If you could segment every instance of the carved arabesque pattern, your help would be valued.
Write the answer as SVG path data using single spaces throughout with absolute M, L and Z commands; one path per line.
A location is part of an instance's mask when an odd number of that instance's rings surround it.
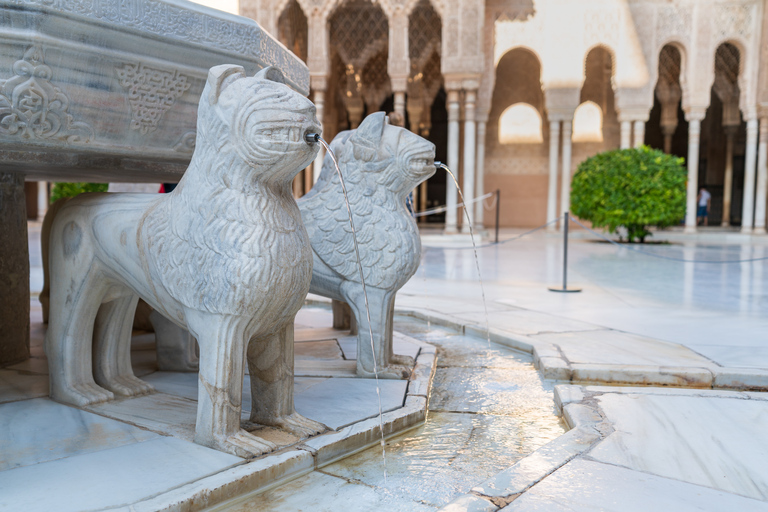
M 665 45 L 662 49 L 659 55 L 659 80 L 671 84 L 680 83 L 681 61 L 681 56 L 679 50 L 675 47 L 671 45 Z
M 421 130 L 425 128 L 431 105 L 442 83 L 442 74 L 440 68 L 441 36 L 442 26 L 441 18 L 428 0 L 420 0 L 414 8 L 409 17 L 409 49 L 411 68 L 408 84 L 408 90 L 409 102 L 421 104 L 421 119 L 413 120 Z
M 723 43 L 717 49 L 715 55 L 715 79 L 713 85 L 714 90 L 724 104 L 739 98 L 739 87 L 738 82 L 740 66 L 740 52 L 735 46 L 729 43 Z
M 362 69 L 370 58 L 374 56 L 382 46 L 386 47 L 388 36 L 388 22 L 386 16 L 380 7 L 367 0 L 349 0 L 336 9 L 329 19 L 330 44 L 346 65 L 352 64 L 357 69 Z
M 295 54 L 306 63 L 308 55 L 308 21 L 302 9 L 296 0 L 291 0 L 281 14 L 278 20 L 278 39 L 290 49 Z
M 387 61 L 388 53 L 385 51 L 381 51 L 368 62 L 362 71 L 361 75 L 363 86 L 363 98 L 369 113 L 377 111 L 386 98 L 391 94 L 391 83 L 387 71 Z
M 22 59 L 15 62 L 12 69 L 15 75 L 6 80 L 0 80 L 0 135 L 18 136 L 29 139 L 56 139 L 71 143 L 87 143 L 93 139 L 93 128 L 85 122 L 75 122 L 73 116 L 68 111 L 70 100 L 62 90 L 51 83 L 52 69 L 44 63 L 43 47 L 33 46 L 26 51 Z

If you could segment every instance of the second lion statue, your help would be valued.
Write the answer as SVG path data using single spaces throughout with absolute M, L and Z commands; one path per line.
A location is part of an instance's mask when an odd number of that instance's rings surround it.
M 251 422 L 283 428 L 303 437 L 324 431 L 324 426 L 296 414 L 293 401 L 293 321 L 309 289 L 312 272 L 312 250 L 290 187 L 294 176 L 314 160 L 318 148 L 305 142 L 304 133 L 320 131 L 313 103 L 284 85 L 280 71 L 269 67 L 247 78 L 242 67 L 225 64 L 211 69 L 199 104 L 196 147 L 190 165 L 177 188 L 169 194 L 89 194 L 68 201 L 57 214 L 51 229 L 49 252 L 51 278 L 50 319 L 44 346 L 49 360 L 51 398 L 80 407 L 112 399 L 115 395 L 132 396 L 149 392 L 152 388 L 134 376 L 130 364 L 130 334 L 133 315 L 139 296 L 178 326 L 188 329 L 200 343 L 200 364 L 195 443 L 247 458 L 274 450 L 276 445 L 240 429 L 244 359 L 249 367 L 253 403 Z
M 357 129 L 340 133 L 333 140 L 330 146 L 336 156 L 345 181 L 357 237 L 370 309 L 370 316 L 366 308 L 347 210 L 338 176 L 330 156 L 326 155 L 318 181 L 308 194 L 299 199 L 299 207 L 310 237 L 313 253 L 313 274 L 310 291 L 349 304 L 357 323 L 357 374 L 369 378 L 376 373 L 383 378 L 403 378 L 409 375 L 414 360 L 393 353 L 393 315 L 396 292 L 415 274 L 420 262 L 421 246 L 418 228 L 413 217 L 406 207 L 406 198 L 420 183 L 434 174 L 435 145 L 404 128 L 389 125 L 384 112 L 368 115 Z

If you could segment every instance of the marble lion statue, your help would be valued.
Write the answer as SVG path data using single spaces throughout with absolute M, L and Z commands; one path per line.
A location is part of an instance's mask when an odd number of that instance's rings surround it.
M 50 396 L 58 401 L 79 406 L 150 392 L 152 388 L 134 376 L 130 364 L 130 334 L 133 315 L 139 296 L 170 321 L 189 330 L 201 346 L 195 443 L 247 458 L 276 449 L 275 445 L 240 429 L 244 359 L 248 363 L 253 400 L 251 422 L 283 428 L 303 437 L 324 431 L 324 426 L 296 414 L 293 401 L 293 322 L 310 286 L 313 253 L 290 185 L 295 175 L 313 161 L 319 147 L 305 143 L 304 133 L 320 131 L 313 103 L 286 86 L 279 71 L 269 67 L 248 78 L 240 66 L 224 65 L 211 68 L 198 110 L 196 147 L 190 164 L 178 187 L 170 194 L 88 194 L 65 202 L 51 226 L 49 253 L 51 278 L 49 326 L 44 344 L 50 367 Z
M 435 148 L 433 144 L 405 129 L 389 125 L 384 112 L 370 114 L 357 129 L 340 133 L 332 141 L 331 148 L 336 155 L 345 181 L 356 230 L 370 310 L 369 325 L 347 210 L 338 176 L 330 156 L 326 155 L 319 179 L 310 192 L 298 201 L 304 223 L 309 234 L 313 255 L 313 271 L 310 292 L 349 303 L 357 324 L 357 373 L 361 376 L 374 376 L 374 362 L 381 378 L 407 378 L 414 362 L 411 358 L 393 354 L 392 344 L 393 312 L 396 292 L 414 275 L 420 262 L 421 244 L 416 222 L 406 207 L 406 198 L 415 187 L 435 173 Z M 371 345 L 371 331 L 373 335 L 373 349 Z

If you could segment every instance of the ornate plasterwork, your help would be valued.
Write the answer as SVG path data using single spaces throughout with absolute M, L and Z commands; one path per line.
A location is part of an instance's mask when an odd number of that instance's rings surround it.
M 693 15 L 693 5 L 679 5 L 671 4 L 660 6 L 656 19 L 657 41 L 665 42 L 674 39 L 688 41 Z
M 716 6 L 715 10 L 714 23 L 717 33 L 720 37 L 739 36 L 747 39 L 751 36 L 755 6 L 748 4 L 737 5 L 731 4 L 722 4 Z
M 69 14 L 76 17 L 92 19 L 155 34 L 161 38 L 197 43 L 210 48 L 233 52 L 252 59 L 265 66 L 270 65 L 278 67 L 288 79 L 300 87 L 308 90 L 308 72 L 303 64 L 266 33 L 255 22 L 241 18 L 217 17 L 214 11 L 206 12 L 202 6 L 178 4 L 152 0 L 38 0 L 7 0 L 8 4 Z
M 171 108 L 176 101 L 191 85 L 190 78 L 177 71 L 168 71 L 150 67 L 142 63 L 137 64 L 126 64 L 115 69 L 120 85 L 128 90 L 128 100 L 132 110 L 131 129 L 138 130 L 143 134 L 147 134 L 156 130 L 159 122 L 167 110 Z
M 33 45 L 24 55 L 23 59 L 15 62 L 12 68 L 13 76 L 6 80 L 0 80 L 0 134 L 15 136 L 31 139 L 51 139 L 60 140 L 70 143 L 87 143 L 93 139 L 93 130 L 86 122 L 76 122 L 68 110 L 70 100 L 62 90 L 51 83 L 52 71 L 50 67 L 45 65 L 42 47 Z

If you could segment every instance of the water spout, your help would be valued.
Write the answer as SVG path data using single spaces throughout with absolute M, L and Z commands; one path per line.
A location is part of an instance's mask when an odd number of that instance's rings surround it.
M 376 354 L 372 329 L 369 304 L 365 281 L 358 245 L 356 232 L 351 209 L 344 180 L 336 157 L 329 145 L 318 133 L 305 133 L 304 139 L 309 144 L 321 143 L 333 161 L 340 182 L 348 213 L 349 221 L 353 237 L 353 242 L 364 298 L 371 344 L 372 353 Z M 383 412 L 376 357 L 373 357 L 373 367 L 376 384 L 376 388 L 378 403 L 382 453 L 384 468 L 384 480 L 385 486 L 387 480 L 385 438 L 383 422 Z
M 435 161 L 434 163 L 435 167 L 441 168 L 449 174 L 453 181 L 460 196 L 467 223 L 469 227 L 470 235 L 473 246 L 478 278 L 480 286 L 485 315 L 486 330 L 486 334 L 489 347 L 490 349 L 490 332 L 489 321 L 486 298 L 480 269 L 478 253 L 474 235 L 474 232 L 464 197 L 456 177 L 449 167 L 441 162 Z

